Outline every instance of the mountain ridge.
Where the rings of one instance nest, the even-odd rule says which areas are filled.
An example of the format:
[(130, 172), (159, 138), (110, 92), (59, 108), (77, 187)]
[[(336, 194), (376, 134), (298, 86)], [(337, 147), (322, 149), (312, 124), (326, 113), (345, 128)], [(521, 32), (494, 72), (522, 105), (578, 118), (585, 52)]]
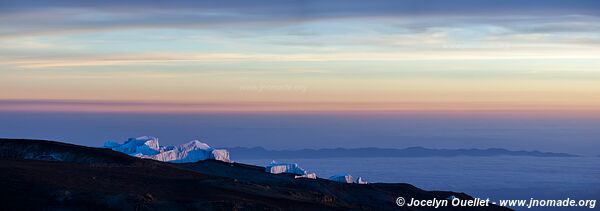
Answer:
[[(216, 160), (205, 160), (192, 163), (171, 163), (134, 157), (108, 149), (87, 147), (53, 141), (14, 139), (0, 139), (0, 186), (4, 188), (0, 193), (0, 202), (4, 208), (18, 210), (268, 210), (424, 210), (423, 207), (399, 207), (394, 203), (397, 196), (425, 199), (455, 197), (466, 200), (474, 199), (465, 193), (445, 191), (426, 191), (405, 183), (346, 184), (319, 178), (314, 179), (296, 178), (291, 174), (273, 174), (266, 172), (264, 167), (235, 163), (229, 163)], [(491, 204), (489, 207), (444, 207), (435, 210), (511, 210)]]
[(231, 147), (226, 149), (232, 154), (232, 158), (237, 159), (254, 159), (307, 158), (325, 158), (348, 157), (366, 158), (369, 157), (447, 157), (466, 156), (479, 157), (502, 156), (522, 156), (545, 157), (579, 157), (579, 155), (564, 153), (533, 151), (529, 151), (519, 150), (517, 151), (500, 148), (474, 149), (433, 149), (422, 147), (410, 147), (402, 149), (369, 147), (359, 148), (336, 148), (314, 149), (284, 150), (272, 150), (261, 147)]

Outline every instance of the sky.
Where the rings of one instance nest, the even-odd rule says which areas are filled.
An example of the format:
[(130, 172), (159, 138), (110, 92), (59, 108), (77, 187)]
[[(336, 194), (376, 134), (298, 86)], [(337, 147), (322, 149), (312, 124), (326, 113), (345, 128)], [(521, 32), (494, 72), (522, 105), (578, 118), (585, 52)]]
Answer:
[(0, 110), (7, 118), (14, 113), (106, 113), (162, 115), (209, 114), (351, 115), (358, 113), (368, 115), (403, 114), (463, 118), (591, 119), (600, 117), (600, 2), (592, 0), (548, 0), (544, 1), (496, 0), (435, 0), (367, 1), (345, 0), (319, 1), (277, 1), (273, 0), (239, 1), (151, 1), (133, 0), (83, 1), (67, 0), (45, 1), (0, 0)]
[[(374, 111), (423, 111), (523, 110), (528, 111), (551, 110), (597, 114), (600, 103), (600, 19), (600, 3), (593, 1), (479, 1), (466, 0), (434, 1), (230, 1), (223, 2), (171, 1), (18, 1), (2, 0), (0, 4), (0, 74), (2, 109), (39, 110), (49, 109), (54, 110), (136, 111), (138, 107), (129, 103), (149, 103), (148, 110), (153, 111), (317, 111), (363, 110)], [(182, 108), (179, 104), (197, 104)], [(11, 105), (20, 99), (18, 107)]]

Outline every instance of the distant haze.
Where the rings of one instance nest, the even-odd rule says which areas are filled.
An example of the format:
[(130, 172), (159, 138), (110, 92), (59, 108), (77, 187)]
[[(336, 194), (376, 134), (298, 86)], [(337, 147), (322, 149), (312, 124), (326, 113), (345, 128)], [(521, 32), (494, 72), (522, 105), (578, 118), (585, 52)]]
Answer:
[(0, 136), (60, 140), (98, 147), (103, 141), (145, 135), (157, 136), (164, 144), (178, 144), (195, 138), (219, 147), (260, 146), (271, 149), (379, 147), (398, 148), (417, 146), (432, 148), (482, 148), (495, 147), (516, 150), (534, 150), (599, 155), (600, 144), (600, 0), (402, 0), (359, 1), (353, 0), (308, 0), (298, 1), (248, 0), (218, 1), (179, 0), (172, 1), (136, 0), (78, 1), (70, 0), (34, 1), (1, 0), (0, 6)]
[(124, 140), (129, 137), (145, 135), (157, 136), (162, 144), (178, 144), (194, 139), (200, 139), (215, 147), (231, 147), (240, 146), (249, 147), (260, 146), (270, 149), (332, 148), (341, 147), (348, 148), (363, 147), (404, 148), (414, 146), (421, 146), (431, 148), (486, 148), (495, 147), (516, 150), (537, 150), (585, 155), (597, 155), (600, 148), (600, 119), (586, 118), (527, 118), (511, 117), (503, 118), (479, 116), (463, 117), (447, 115), (443, 116), (416, 114), (381, 115), (287, 114), (151, 114), (36, 112), (2, 112), (0, 116), (0, 137), (9, 137), (51, 139), (91, 146), (101, 146), (105, 140)]

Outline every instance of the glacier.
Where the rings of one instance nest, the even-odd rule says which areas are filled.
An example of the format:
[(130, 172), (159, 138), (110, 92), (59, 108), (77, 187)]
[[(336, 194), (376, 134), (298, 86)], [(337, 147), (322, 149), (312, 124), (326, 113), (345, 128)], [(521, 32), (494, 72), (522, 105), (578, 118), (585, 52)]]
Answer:
[[(161, 146), (157, 137), (149, 136), (141, 136), (136, 138), (130, 138), (121, 144), (115, 141), (106, 141), (103, 147), (124, 153), (136, 157), (152, 159), (165, 162), (180, 163), (194, 162), (202, 160), (212, 159), (231, 163), (229, 151), (222, 149), (214, 149), (207, 144), (198, 140), (193, 140), (189, 142), (175, 146)], [(265, 167), (265, 171), (269, 173), (276, 174), (287, 173), (294, 174), (296, 179), (300, 178), (317, 179), (317, 175), (313, 172), (309, 172), (302, 168), (296, 163), (278, 163), (273, 160), (270, 164)], [(352, 176), (345, 173), (330, 176), (328, 180), (345, 183), (368, 184), (362, 177), (358, 177), (354, 181)]]
[(334, 175), (330, 177), (329, 176), (329, 180), (337, 182), (347, 183), (364, 184), (368, 184), (368, 182), (361, 177), (355, 178), (357, 179), (353, 181), (353, 177), (349, 174), (345, 173), (341, 173), (339, 174)]
[(296, 163), (286, 164), (288, 163), (277, 163), (277, 162), (273, 160), (269, 165), (265, 167), (265, 171), (273, 174), (288, 173), (295, 174), (294, 179), (302, 178), (315, 179), (317, 178), (316, 173), (312, 172), (308, 172), (302, 168)]
[(368, 182), (361, 177), (358, 177), (355, 181), (356, 184), (368, 184)]
[(329, 176), (329, 180), (335, 181), (337, 182), (348, 183), (352, 183), (352, 176), (350, 174), (342, 173), (341, 174), (337, 174), (330, 177)]
[(181, 163), (192, 162), (209, 159), (218, 160), (226, 162), (231, 162), (228, 151), (223, 149), (215, 149), (209, 146), (209, 145), (198, 140), (194, 140), (177, 146), (161, 146), (158, 141), (158, 138), (150, 136), (142, 136), (135, 138), (130, 138), (122, 144), (114, 141), (109, 141), (105, 142), (104, 147), (133, 156), (143, 158), (147, 158), (165, 162)]
[(303, 175), (297, 175), (294, 177), (295, 179), (302, 178), (313, 179), (317, 179), (316, 173), (314, 173), (310, 172), (312, 173), (307, 173)]
[(272, 161), (269, 165), (265, 167), (266, 172), (273, 173), (271, 174), (290, 173), (300, 175), (305, 175), (307, 172), (303, 168), (299, 167), (297, 163), (288, 164), (286, 163), (278, 163), (274, 161)]

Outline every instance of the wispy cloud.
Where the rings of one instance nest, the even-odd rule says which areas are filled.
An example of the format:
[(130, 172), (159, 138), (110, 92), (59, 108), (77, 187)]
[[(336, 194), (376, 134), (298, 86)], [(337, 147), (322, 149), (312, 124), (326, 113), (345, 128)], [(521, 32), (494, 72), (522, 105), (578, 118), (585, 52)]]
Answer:
[[(333, 19), (365, 18), (382, 17), (404, 19), (414, 17), (439, 17), (443, 20), (447, 17), (472, 17), (534, 16), (543, 17), (552, 16), (581, 15), (594, 16), (600, 13), (600, 5), (597, 1), (585, 0), (570, 1), (562, 0), (540, 1), (496, 0), (484, 1), (462, 0), (437, 1), (431, 0), (419, 0), (394, 1), (388, 0), (370, 2), (350, 0), (318, 1), (274, 1), (268, 0), (250, 1), (230, 1), (224, 2), (183, 0), (179, 1), (140, 1), (136, 0), (89, 2), (79, 2), (68, 0), (61, 0), (49, 2), (37, 1), (19, 1), (5, 0), (0, 3), (0, 23), (5, 26), (0, 29), (0, 37), (9, 37), (55, 33), (65, 33), (140, 28), (168, 28), (245, 27), (261, 27), (261, 24), (272, 25), (288, 25), (297, 23)], [(569, 26), (561, 25), (544, 24), (529, 30), (549, 30), (585, 27), (584, 25), (573, 24)]]
[(473, 51), (459, 49), (467, 47), (458, 47), (458, 50), (441, 52), (437, 51), (425, 51), (399, 52), (387, 52), (383, 53), (371, 52), (316, 54), (291, 54), (287, 55), (273, 54), (220, 54), (216, 53), (198, 54), (191, 53), (187, 54), (183, 53), (148, 54), (91, 56), (79, 57), (76, 56), (63, 58), (18, 58), (0, 59), (0, 64), (5, 65), (10, 65), (21, 68), (42, 68), (65, 67), (108, 66), (143, 65), (170, 64), (174, 65), (179, 63), (183, 63), (189, 65), (205, 63), (244, 62), (312, 62), (341, 61), (420, 61), (424, 60), (429, 61), (468, 60), (519, 60), (542, 59), (595, 59), (600, 53), (600, 49), (579, 49), (570, 53), (560, 54), (544, 51), (521, 51), (517, 52), (509, 51), (500, 52), (488, 50), (477, 51), (476, 55)]
[[(523, 1), (519, 0), (447, 0), (361, 1), (355, 0), (309, 1), (283, 1), (269, 0), (247, 1), (156, 1), (138, 0), (80, 1), (71, 0), (39, 1), (0, 0), (0, 86), (9, 92), (0, 92), (0, 99), (68, 99), (137, 100), (166, 99), (179, 102), (189, 99), (230, 103), (230, 107), (222, 105), (156, 105), (53, 103), (4, 104), (2, 108), (29, 109), (135, 111), (140, 107), (154, 112), (188, 110), (215, 111), (220, 110), (301, 110), (307, 106), (311, 110), (390, 110), (499, 109), (533, 110), (547, 106), (552, 109), (587, 110), (590, 105), (598, 105), (592, 94), (597, 91), (600, 52), (600, 1), (576, 0)], [(308, 84), (314, 88), (309, 94), (271, 93), (239, 93), (238, 86), (261, 83)], [(241, 101), (290, 101), (299, 97), (304, 102), (323, 102), (334, 97), (351, 103), (330, 105), (261, 103), (255, 104), (235, 103)], [(372, 100), (376, 105), (363, 106), (352, 102)], [(383, 99), (406, 100), (388, 105)], [(493, 99), (507, 100), (493, 106)]]

